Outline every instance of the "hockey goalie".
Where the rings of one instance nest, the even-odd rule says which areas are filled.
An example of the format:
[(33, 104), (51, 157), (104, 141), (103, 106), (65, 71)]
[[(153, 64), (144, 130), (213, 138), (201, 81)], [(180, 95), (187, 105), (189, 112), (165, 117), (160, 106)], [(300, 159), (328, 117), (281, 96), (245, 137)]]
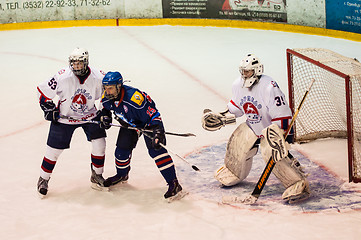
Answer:
[(287, 102), (285, 96), (275, 81), (270, 77), (263, 74), (264, 70), (263, 65), (255, 55), (249, 53), (241, 62), (239, 67), (240, 75), (234, 82), (232, 86), (232, 97), (225, 111), (221, 112), (214, 112), (209, 109), (205, 109), (202, 118), (202, 127), (206, 130), (211, 131), (215, 131), (220, 129), (227, 124), (236, 124), (236, 117), (246, 116), (246, 121), (238, 126), (229, 139), (223, 166), (220, 167), (215, 173), (215, 178), (222, 184), (226, 186), (232, 186), (238, 184), (247, 177), (251, 169), (253, 158), (257, 153), (260, 147), (263, 160), (266, 162), (272, 157), (276, 163), (272, 172), (279, 180), (285, 188), (282, 198), (289, 203), (298, 202), (306, 199), (310, 196), (309, 184), (299, 162), (289, 152), (290, 144), (293, 140), (293, 131), (284, 139), (284, 132), (288, 127), (292, 118), (292, 114)]

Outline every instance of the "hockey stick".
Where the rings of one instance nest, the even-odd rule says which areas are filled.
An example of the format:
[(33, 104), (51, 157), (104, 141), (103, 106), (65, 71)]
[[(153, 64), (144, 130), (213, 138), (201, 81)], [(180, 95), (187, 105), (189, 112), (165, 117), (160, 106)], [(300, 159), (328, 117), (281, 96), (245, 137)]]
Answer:
[[(272, 157), (271, 157), (267, 163), (264, 170), (257, 183), (251, 195), (247, 197), (244, 199), (240, 199), (236, 196), (233, 200), (231, 199), (225, 199), (226, 201), (224, 202), (236, 202), (250, 204), (254, 204), (258, 199), (270, 175), (276, 163)], [(301, 101), (296, 111), (293, 116), (289, 126), (288, 127), (288, 128), (284, 134), (284, 138), (286, 138), (290, 132), (293, 125), (302, 106), (312, 86), (316, 79), (312, 79), (312, 80)]]
[[(153, 131), (134, 127), (125, 127), (119, 124), (109, 124), (112, 126), (127, 128), (133, 130), (137, 130), (141, 132), (147, 137), (152, 140), (154, 139), (147, 133), (153, 133)], [(200, 171), (200, 170), (197, 166), (193, 165), (192, 165), (185, 159), (176, 153), (172, 151), (163, 144), (161, 143), (159, 143), (159, 145), (171, 153), (175, 155), (189, 165), (196, 171)], [(99, 121), (89, 120), (75, 119), (71, 117), (64, 116), (60, 116), (60, 118), (77, 121), (81, 121), (91, 123), (98, 124), (102, 123)], [(190, 133), (183, 134), (173, 133), (169, 133), (168, 131), (168, 134), (179, 136), (195, 136), (194, 134)]]
[[(85, 122), (90, 123), (99, 124), (102, 122), (98, 121), (90, 120), (77, 119), (70, 117), (64, 116), (60, 116), (60, 118), (69, 120)], [(124, 126), (119, 124), (114, 124), (110, 123), (110, 126), (126, 128), (133, 130), (140, 130), (151, 133), (153, 132), (152, 130), (142, 129), (134, 127), (129, 126), (127, 127)], [(177, 136), (184, 137), (196, 136), (195, 134), (191, 133), (181, 133), (165, 132), (166, 133), (164, 134)]]
[[(196, 171), (200, 171), (200, 170), (197, 166), (193, 165), (192, 165), (185, 159), (173, 151), (172, 151), (167, 147), (163, 144), (162, 143), (158, 143), (159, 145), (171, 153), (175, 155), (180, 159), (189, 165)], [(145, 132), (144, 129), (139, 129), (144, 135), (145, 136), (152, 140), (155, 139), (152, 136), (148, 135), (149, 134)]]

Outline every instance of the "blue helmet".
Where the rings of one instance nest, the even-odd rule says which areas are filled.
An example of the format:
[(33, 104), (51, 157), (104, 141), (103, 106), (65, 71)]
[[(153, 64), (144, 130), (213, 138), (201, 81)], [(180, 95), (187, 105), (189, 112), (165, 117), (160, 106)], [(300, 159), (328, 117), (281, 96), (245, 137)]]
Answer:
[(118, 72), (108, 72), (104, 77), (102, 81), (102, 84), (105, 85), (123, 85), (123, 79), (122, 75)]
[[(105, 97), (109, 99), (114, 99), (118, 98), (120, 92), (123, 85), (123, 80), (122, 75), (118, 72), (108, 72), (104, 77), (102, 81), (104, 93)], [(111, 90), (107, 90), (106, 86), (113, 86), (114, 84), (115, 88), (116, 91), (112, 93), (107, 93), (113, 90), (109, 89)]]

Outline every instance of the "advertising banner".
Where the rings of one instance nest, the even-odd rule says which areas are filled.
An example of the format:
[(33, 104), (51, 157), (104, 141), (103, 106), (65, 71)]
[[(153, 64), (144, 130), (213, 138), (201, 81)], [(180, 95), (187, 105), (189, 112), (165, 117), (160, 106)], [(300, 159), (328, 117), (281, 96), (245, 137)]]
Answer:
[(68, 20), (100, 19), (119, 18), (124, 17), (124, 0), (18, 0), (16, 1), (0, 0), (0, 23), (26, 22), (45, 21)]
[(330, 29), (346, 31), (350, 32), (361, 33), (361, 0), (326, 0), (326, 28)]
[(162, 0), (163, 6), (163, 18), (197, 18), (230, 19), (251, 20), (258, 21), (281, 22), (287, 22), (286, 0)]

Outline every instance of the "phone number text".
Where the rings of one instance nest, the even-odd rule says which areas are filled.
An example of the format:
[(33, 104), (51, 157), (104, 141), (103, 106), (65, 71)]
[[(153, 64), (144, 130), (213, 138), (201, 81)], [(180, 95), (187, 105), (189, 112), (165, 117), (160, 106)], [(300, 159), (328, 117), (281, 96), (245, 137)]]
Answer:
[(17, 2), (9, 2), (2, 5), (2, 7), (0, 3), (0, 9), (5, 10), (27, 9), (34, 9), (53, 8), (74, 7), (85, 7), (90, 6), (94, 7), (103, 6), (110, 6), (111, 4), (111, 0), (47, 0), (45, 1), (26, 1), (21, 3)]

